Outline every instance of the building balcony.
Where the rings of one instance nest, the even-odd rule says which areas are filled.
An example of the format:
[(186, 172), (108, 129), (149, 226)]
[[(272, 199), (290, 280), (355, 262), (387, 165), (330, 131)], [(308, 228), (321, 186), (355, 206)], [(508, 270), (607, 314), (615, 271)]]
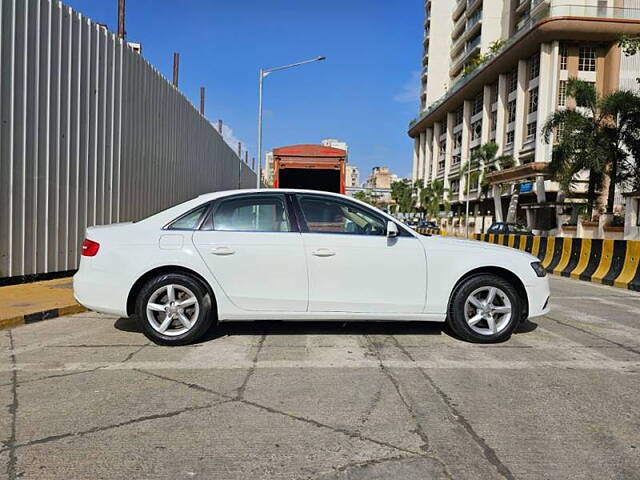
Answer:
[(452, 17), (455, 22), (462, 14), (466, 9), (467, 5), (467, 0), (457, 0), (457, 2), (452, 13)]

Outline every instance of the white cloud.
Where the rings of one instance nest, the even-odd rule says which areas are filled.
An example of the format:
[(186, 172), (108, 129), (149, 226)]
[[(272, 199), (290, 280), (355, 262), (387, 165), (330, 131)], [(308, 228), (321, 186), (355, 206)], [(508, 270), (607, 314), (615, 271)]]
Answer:
[(411, 77), (402, 87), (401, 92), (395, 95), (393, 99), (398, 102), (415, 102), (419, 101), (421, 84), (420, 77), (420, 71), (414, 71), (411, 73)]
[(234, 134), (232, 128), (227, 125), (223, 123), (222, 128), (222, 136), (225, 141), (234, 152), (237, 152), (238, 144), (239, 140), (241, 143), (241, 152), (242, 158), (244, 161), (244, 152), (248, 150), (245, 148), (245, 144), (238, 139)]

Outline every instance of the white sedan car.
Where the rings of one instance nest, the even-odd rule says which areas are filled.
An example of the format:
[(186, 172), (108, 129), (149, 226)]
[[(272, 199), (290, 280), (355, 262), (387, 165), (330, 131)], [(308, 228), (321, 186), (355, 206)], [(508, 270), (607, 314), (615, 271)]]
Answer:
[(537, 258), (514, 249), (481, 242), (420, 235), (383, 212), (351, 198), (323, 191), (283, 190), (239, 190), (206, 194), (137, 222), (87, 228), (79, 270), (74, 277), (74, 293), (77, 301), (91, 310), (123, 316), (136, 315), (145, 334), (157, 344), (180, 345), (195, 341), (218, 322), (263, 320), (446, 321), (460, 338), (474, 342), (497, 342), (507, 339), (522, 320), (549, 312), (549, 287), (547, 275)]

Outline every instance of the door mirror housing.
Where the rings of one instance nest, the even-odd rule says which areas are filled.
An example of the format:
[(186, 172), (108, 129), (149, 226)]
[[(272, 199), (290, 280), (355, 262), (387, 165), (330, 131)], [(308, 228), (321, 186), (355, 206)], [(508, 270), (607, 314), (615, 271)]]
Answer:
[(398, 228), (396, 224), (392, 221), (388, 221), (387, 224), (387, 237), (390, 238), (394, 238), (398, 236), (399, 234)]

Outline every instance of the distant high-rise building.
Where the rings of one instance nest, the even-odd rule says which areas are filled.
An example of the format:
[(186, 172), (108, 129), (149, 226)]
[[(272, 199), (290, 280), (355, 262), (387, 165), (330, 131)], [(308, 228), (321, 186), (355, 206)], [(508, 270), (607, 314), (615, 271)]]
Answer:
[(348, 144), (345, 142), (332, 138), (329, 138), (321, 140), (321, 145), (328, 147), (336, 148), (344, 150), (348, 153)]
[(368, 178), (366, 182), (366, 188), (379, 189), (387, 189), (391, 188), (392, 183), (398, 180), (397, 175), (391, 173), (388, 167), (383, 166), (381, 167), (373, 167), (371, 173)]
[(360, 179), (359, 170), (357, 166), (347, 165), (346, 169), (346, 173), (345, 186), (348, 187), (360, 187)]

